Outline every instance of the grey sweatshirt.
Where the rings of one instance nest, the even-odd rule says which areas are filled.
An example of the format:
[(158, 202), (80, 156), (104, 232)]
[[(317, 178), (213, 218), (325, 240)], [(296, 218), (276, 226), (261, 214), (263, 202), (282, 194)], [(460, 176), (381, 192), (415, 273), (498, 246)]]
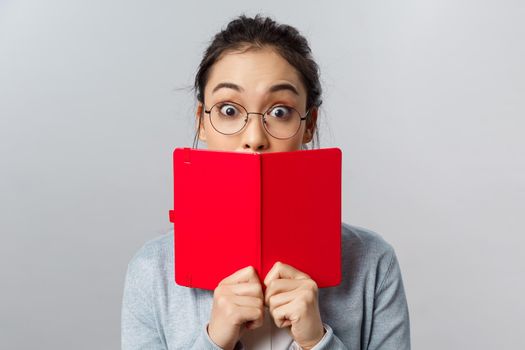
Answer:
[[(319, 288), (319, 304), (321, 317), (327, 332), (321, 342), (316, 345), (315, 350), (346, 350), (369, 349), (401, 350), (410, 349), (409, 313), (399, 264), (393, 247), (376, 233), (366, 229), (342, 223), (342, 282), (338, 287)], [(121, 335), (122, 349), (161, 349), (222, 350), (211, 341), (206, 329), (213, 300), (213, 291), (178, 286), (174, 280), (174, 259), (173, 230), (148, 242), (137, 252), (128, 265), (122, 304)], [(235, 348), (243, 349), (240, 341)]]

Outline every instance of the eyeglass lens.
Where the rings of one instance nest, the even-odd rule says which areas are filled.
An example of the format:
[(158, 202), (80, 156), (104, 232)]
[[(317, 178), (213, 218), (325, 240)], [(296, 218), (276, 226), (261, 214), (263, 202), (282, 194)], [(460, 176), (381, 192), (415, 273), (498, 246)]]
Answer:
[[(263, 116), (263, 123), (267, 132), (274, 137), (279, 138), (289, 138), (295, 135), (300, 128), (301, 120), (301, 115), (294, 108), (283, 105), (272, 106)], [(219, 132), (225, 134), (233, 134), (242, 130), (248, 121), (249, 114), (253, 114), (262, 115), (262, 113), (248, 113), (243, 106), (232, 102), (222, 102), (213, 106), (210, 111), (210, 115), (212, 126)]]

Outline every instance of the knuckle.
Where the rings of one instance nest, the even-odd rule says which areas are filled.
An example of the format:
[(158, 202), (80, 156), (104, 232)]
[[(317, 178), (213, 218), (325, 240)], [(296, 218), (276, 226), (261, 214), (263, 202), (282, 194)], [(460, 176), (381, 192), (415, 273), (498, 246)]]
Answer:
[(226, 307), (230, 304), (228, 299), (226, 296), (222, 295), (218, 295), (215, 300), (216, 300), (216, 304), (221, 308), (228, 308)]
[(313, 304), (316, 298), (315, 294), (310, 291), (306, 291), (304, 294), (303, 299), (307, 304)]
[(305, 280), (305, 282), (303, 284), (301, 289), (308, 292), (308, 293), (312, 293), (313, 295), (317, 295), (318, 291), (318, 287), (315, 281), (311, 280)]
[(266, 293), (268, 293), (268, 290), (273, 287), (274, 283), (277, 280), (273, 280), (269, 281), (266, 285)]
[(267, 289), (271, 287), (274, 288), (278, 288), (280, 284), (281, 284), (283, 280), (281, 279), (275, 279), (273, 280), (268, 284)]
[(263, 310), (261, 308), (257, 308), (256, 311), (256, 318), (259, 319), (263, 318)]
[(262, 309), (264, 305), (264, 301), (260, 298), (257, 298), (257, 307), (261, 309)]
[(307, 279), (305, 285), (306, 283), (306, 287), (307, 285), (309, 289), (316, 290), (318, 289), (317, 283), (312, 279)]
[(224, 292), (228, 289), (225, 284), (220, 284), (215, 288), (214, 292), (214, 296), (217, 295), (222, 295), (226, 293)]

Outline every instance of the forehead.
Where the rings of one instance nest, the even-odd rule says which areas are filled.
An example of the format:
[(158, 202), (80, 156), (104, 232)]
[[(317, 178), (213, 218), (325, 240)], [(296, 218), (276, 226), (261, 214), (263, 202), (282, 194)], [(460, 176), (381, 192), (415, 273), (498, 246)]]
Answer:
[(260, 92), (264, 91), (270, 86), (279, 82), (289, 82), (296, 86), (300, 94), (307, 95), (298, 71), (274, 49), (269, 47), (264, 47), (238, 51), (231, 51), (224, 53), (215, 64), (211, 67), (207, 83), (205, 88), (205, 92), (209, 92), (217, 84), (223, 82), (231, 82), (241, 86), (247, 91)]

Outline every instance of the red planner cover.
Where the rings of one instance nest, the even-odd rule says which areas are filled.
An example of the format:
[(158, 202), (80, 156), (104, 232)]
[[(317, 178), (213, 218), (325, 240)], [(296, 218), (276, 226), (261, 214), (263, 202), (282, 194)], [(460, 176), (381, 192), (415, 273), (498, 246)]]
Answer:
[(170, 211), (170, 221), (174, 223), (175, 280), (178, 285), (213, 290), (222, 279), (249, 265), (255, 266), (261, 282), (276, 261), (280, 261), (306, 273), (316, 282), (319, 288), (339, 285), (341, 278), (341, 151), (337, 148), (332, 148), (286, 152), (254, 153), (228, 152), (187, 148), (176, 148), (173, 153), (174, 181), (174, 209)]

